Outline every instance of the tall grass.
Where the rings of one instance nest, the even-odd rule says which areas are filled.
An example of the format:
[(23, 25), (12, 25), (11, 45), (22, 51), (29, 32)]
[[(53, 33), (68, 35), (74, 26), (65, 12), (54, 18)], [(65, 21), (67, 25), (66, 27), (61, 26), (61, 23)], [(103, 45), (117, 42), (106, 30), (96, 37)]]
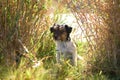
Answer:
[[(0, 79), (4, 79), (21, 80), (29, 79), (27, 80), (36, 79), (35, 77), (39, 77), (38, 80), (41, 78), (42, 79), (43, 79), (42, 77), (44, 74), (44, 69), (41, 67), (43, 66), (42, 64), (38, 70), (36, 69), (31, 68), (33, 63), (33, 62), (30, 61), (36, 59), (36, 55), (39, 60), (40, 60), (45, 57), (49, 56), (53, 56), (53, 50), (54, 45), (49, 33), (49, 28), (51, 24), (52, 24), (54, 20), (51, 19), (49, 14), (52, 13), (48, 10), (51, 10), (51, 6), (52, 1), (48, 1), (42, 0), (43, 1), (31, 0), (7, 0), (3, 1), (0, 1), (0, 70), (1, 74), (0, 75)], [(17, 53), (22, 54), (27, 56), (24, 57), (28, 59), (23, 59), (19, 65), (17, 63), (16, 65)], [(28, 50), (28, 53), (25, 52), (24, 47)], [(21, 42), (21, 43), (19, 42), (20, 40)], [(16, 68), (17, 65), (17, 70)], [(34, 74), (36, 75), (31, 75)]]
[(88, 70), (93, 73), (97, 73), (102, 72), (103, 74), (107, 74), (107, 75), (119, 78), (119, 56), (119, 35), (119, 16), (118, 14), (120, 13), (119, 8), (119, 1), (117, 0), (112, 0), (106, 1), (108, 0), (100, 1), (92, 1), (82, 0), (84, 1), (71, 2), (73, 1), (67, 3), (70, 5), (73, 5), (69, 7), (71, 7), (71, 10), (75, 16), (80, 27), (82, 31), (86, 36), (85, 36), (89, 46), (88, 55), (88, 59), (87, 57), (88, 63)]
[[(35, 68), (31, 66), (33, 65), (28, 59), (23, 57), (20, 64), (16, 70), (14, 67), (5, 67), (4, 65), (4, 68), (1, 64), (0, 69), (1, 74), (0, 75), (0, 79), (11, 80), (9, 79), (16, 80), (43, 80), (68, 80), (66, 79), (71, 80), (97, 80), (95, 79), (100, 80), (105, 80), (108, 78), (100, 73), (96, 74), (94, 74), (94, 75), (90, 73), (87, 72), (86, 67), (86, 63), (82, 61), (80, 61), (79, 60), (78, 65), (77, 67), (73, 67), (71, 66), (66, 62), (61, 65), (56, 64), (54, 60), (55, 58), (56, 57), (52, 57), (52, 59), (46, 60), (42, 62), (40, 66)], [(77, 51), (80, 53), (78, 54), (82, 54), (82, 56), (85, 56), (84, 51), (85, 53), (84, 49), (85, 47), (86, 49), (85, 44), (80, 43), (76, 45), (78, 45), (78, 48), (82, 48), (84, 50)], [(49, 51), (47, 52), (46, 50), (46, 53), (49, 53)], [(84, 44), (84, 48), (81, 47), (83, 47)]]
[[(47, 80), (45, 79), (52, 80), (107, 80), (109, 76), (114, 74), (115, 79), (119, 79), (119, 23), (119, 18), (118, 20), (119, 14), (119, 1), (96, 1), (82, 0), (84, 1), (77, 0), (73, 1), (67, 0), (57, 0), (59, 1), (53, 0), (0, 0), (0, 79), (10, 80)], [(55, 47), (53, 39), (52, 41), (52, 36), (49, 31), (49, 27), (55, 22), (58, 22), (63, 23), (61, 22), (57, 19), (61, 19), (55, 14), (71, 12), (70, 11), (73, 13), (76, 18), (78, 22), (77, 22), (80, 27), (82, 31), (86, 36), (85, 37), (87, 41), (88, 42), (84, 43), (77, 42), (77, 46), (78, 54), (82, 55), (85, 59), (84, 61), (79, 61), (77, 67), (74, 67), (70, 66), (66, 61), (62, 66), (57, 64), (56, 65), (55, 56)], [(20, 61), (19, 66), (16, 62), (17, 57), (17, 53), (19, 53), (25, 55), (25, 57), (20, 58)], [(40, 66), (36, 68), (33, 68), (34, 60), (37, 61), (36, 60), (40, 61)], [(54, 16), (54, 17), (49, 16), (52, 12)], [(26, 54), (25, 50), (26, 48), (27, 52)], [(105, 74), (110, 74), (108, 75), (103, 75)]]
[[(42, 1), (26, 0), (22, 0), (18, 1), (14, 0), (8, 0), (4, 1), (0, 1), (0, 6), (1, 4), (0, 10), (1, 14), (0, 15), (1, 16), (0, 21), (1, 21), (0, 26), (1, 31), (0, 32), (1, 33), (0, 38), (1, 36), (0, 45), (1, 61), (2, 63), (2, 61), (8, 65), (11, 64), (13, 65), (15, 59), (16, 53), (14, 52), (18, 51), (19, 53), (23, 53), (23, 48), (21, 51), (20, 48), (22, 48), (18, 41), (18, 38), (22, 43), (29, 51), (31, 53), (35, 55), (36, 55), (36, 53), (40, 47), (41, 45), (42, 47), (42, 41), (46, 40), (45, 39), (45, 35), (49, 34), (45, 32), (47, 32), (49, 27), (51, 24), (52, 20), (50, 20), (50, 17), (47, 12), (49, 12), (49, 10), (51, 7), (48, 8), (48, 6), (50, 6), (51, 1)], [(3, 61), (4, 60), (6, 61)]]

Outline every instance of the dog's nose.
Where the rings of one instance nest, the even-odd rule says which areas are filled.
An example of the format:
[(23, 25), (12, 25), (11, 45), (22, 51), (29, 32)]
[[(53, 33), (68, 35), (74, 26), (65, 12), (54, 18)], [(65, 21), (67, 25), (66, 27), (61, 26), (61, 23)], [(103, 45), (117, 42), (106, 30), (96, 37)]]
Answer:
[(54, 38), (57, 39), (57, 35), (54, 35)]
[(54, 35), (54, 39), (56, 40), (60, 40), (60, 36), (56, 35)]
[(57, 36), (54, 36), (55, 39), (57, 39)]

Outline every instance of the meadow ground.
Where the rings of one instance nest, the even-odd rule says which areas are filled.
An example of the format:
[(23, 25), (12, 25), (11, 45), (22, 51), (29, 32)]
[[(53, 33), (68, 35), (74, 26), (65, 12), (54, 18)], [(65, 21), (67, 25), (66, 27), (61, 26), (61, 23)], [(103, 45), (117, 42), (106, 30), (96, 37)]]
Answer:
[(41, 65), (35, 68), (32, 67), (33, 64), (27, 59), (23, 57), (20, 64), (17, 68), (13, 67), (6, 67), (1, 65), (0, 68), (0, 79), (3, 80), (107, 80), (107, 77), (103, 75), (102, 76), (102, 72), (94, 74), (88, 72), (90, 71), (87, 71), (86, 60), (85, 62), (86, 57), (87, 43), (77, 43), (78, 54), (82, 56), (83, 58), (84, 56), (84, 60), (82, 62), (82, 60), (78, 62), (78, 66), (77, 67), (73, 67), (66, 62), (62, 64), (64, 65), (57, 65), (55, 61), (55, 55), (54, 55), (50, 58), (44, 60), (42, 64), (41, 62)]

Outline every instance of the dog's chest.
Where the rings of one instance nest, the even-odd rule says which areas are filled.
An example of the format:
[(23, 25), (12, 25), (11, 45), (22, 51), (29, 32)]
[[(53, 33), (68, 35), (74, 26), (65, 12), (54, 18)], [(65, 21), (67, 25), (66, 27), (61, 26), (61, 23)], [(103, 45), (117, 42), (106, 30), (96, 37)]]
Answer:
[(73, 52), (75, 51), (75, 47), (72, 42), (62, 42), (58, 41), (57, 43), (56, 41), (56, 47), (57, 51), (62, 52), (60, 53)]
[(61, 43), (57, 45), (57, 47), (58, 51), (65, 52), (68, 50), (68, 46), (67, 43), (61, 42)]

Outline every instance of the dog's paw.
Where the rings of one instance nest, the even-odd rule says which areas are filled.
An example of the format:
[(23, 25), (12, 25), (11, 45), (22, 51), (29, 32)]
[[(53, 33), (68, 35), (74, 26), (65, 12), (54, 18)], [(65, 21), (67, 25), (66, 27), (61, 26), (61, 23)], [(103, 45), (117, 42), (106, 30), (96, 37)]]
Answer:
[(78, 55), (77, 54), (77, 59), (80, 60), (84, 60), (84, 58), (82, 56)]

